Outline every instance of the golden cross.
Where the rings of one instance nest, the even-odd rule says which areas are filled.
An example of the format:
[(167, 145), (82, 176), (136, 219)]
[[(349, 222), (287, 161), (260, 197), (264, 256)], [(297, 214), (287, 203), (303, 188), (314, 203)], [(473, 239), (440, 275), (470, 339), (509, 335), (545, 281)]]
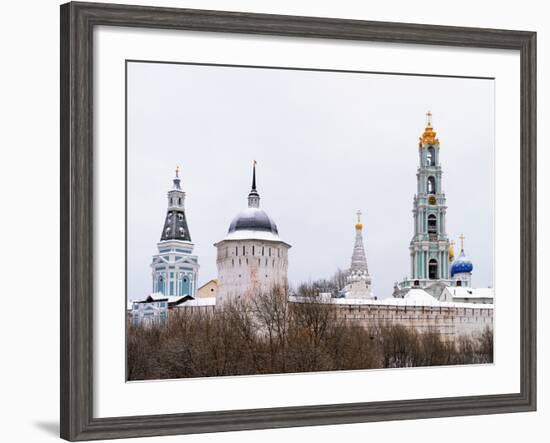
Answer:
[(179, 176), (179, 172), (180, 168), (181, 167), (177, 166), (175, 171), (177, 179)]
[(360, 210), (358, 210), (356, 214), (357, 214), (357, 217), (358, 223), (361, 223), (361, 219), (360, 218), (362, 214)]
[(464, 241), (465, 237), (462, 233), (459, 237), (461, 241), (461, 251), (465, 250), (464, 249)]
[(427, 126), (431, 126), (431, 122), (432, 114), (429, 110), (426, 115), (427, 117)]

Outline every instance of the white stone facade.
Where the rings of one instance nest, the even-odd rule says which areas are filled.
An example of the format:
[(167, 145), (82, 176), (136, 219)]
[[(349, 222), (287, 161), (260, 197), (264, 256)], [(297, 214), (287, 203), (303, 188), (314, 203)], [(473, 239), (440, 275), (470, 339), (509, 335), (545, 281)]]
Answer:
[(287, 277), (288, 269), (288, 253), (289, 245), (281, 241), (271, 241), (251, 239), (225, 240), (216, 244), (217, 250), (217, 261), (219, 286), (217, 296), (217, 304), (222, 304), (231, 300), (245, 299), (259, 293), (269, 291), (276, 287), (286, 288), (288, 281)]

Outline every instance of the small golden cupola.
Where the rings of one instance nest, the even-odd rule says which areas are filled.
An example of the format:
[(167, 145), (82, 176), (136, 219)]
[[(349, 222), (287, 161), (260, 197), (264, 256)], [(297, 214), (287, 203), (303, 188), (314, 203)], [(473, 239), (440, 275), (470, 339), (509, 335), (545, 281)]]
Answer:
[(358, 210), (357, 213), (357, 223), (355, 225), (355, 229), (358, 230), (362, 230), (363, 226), (363, 225), (360, 218), (362, 214), (360, 210)]
[(435, 137), (437, 133), (433, 130), (432, 123), (432, 114), (429, 110), (426, 116), (426, 127), (422, 135), (419, 139), (419, 146), (422, 146), (424, 144), (439, 144), (439, 139)]

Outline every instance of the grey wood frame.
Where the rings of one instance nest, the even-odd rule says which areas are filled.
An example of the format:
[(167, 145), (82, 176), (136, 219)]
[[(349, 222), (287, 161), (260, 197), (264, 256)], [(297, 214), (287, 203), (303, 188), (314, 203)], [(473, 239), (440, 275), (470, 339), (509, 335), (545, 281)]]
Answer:
[[(70, 441), (243, 430), (468, 415), (532, 411), (536, 409), (536, 33), (531, 32), (305, 17), (88, 3), (68, 3), (61, 6), (61, 108), (60, 121), (61, 143), (61, 272), (61, 339), (60, 343), (61, 365), (61, 437)], [(93, 28), (99, 25), (274, 35), (285, 36), (506, 49), (519, 50), (521, 61), (521, 176), (521, 270), (520, 316), (521, 320), (521, 392), (494, 395), (260, 409), (159, 415), (93, 418), (93, 229), (92, 58)]]

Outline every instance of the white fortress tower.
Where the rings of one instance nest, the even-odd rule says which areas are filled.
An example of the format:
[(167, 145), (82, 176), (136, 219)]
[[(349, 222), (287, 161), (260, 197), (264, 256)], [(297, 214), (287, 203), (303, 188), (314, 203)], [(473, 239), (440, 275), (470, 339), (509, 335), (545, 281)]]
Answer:
[(351, 266), (348, 273), (347, 280), (347, 285), (343, 288), (342, 292), (345, 298), (356, 299), (370, 299), (374, 298), (372, 293), (371, 284), (371, 279), (369, 274), (362, 233), (363, 225), (361, 222), (361, 211), (357, 212), (358, 219), (355, 228), (356, 234), (354, 247), (351, 262)]
[(234, 300), (244, 300), (260, 293), (272, 290), (275, 286), (286, 288), (288, 281), (287, 275), (288, 265), (288, 250), (291, 246), (280, 239), (276, 224), (260, 206), (260, 196), (256, 188), (256, 162), (254, 162), (253, 169), (252, 188), (248, 196), (248, 208), (242, 211), (234, 218), (224, 239), (214, 245), (217, 249), (217, 257), (218, 279), (219, 285), (215, 304), (222, 304)]
[(152, 293), (161, 293), (166, 296), (183, 296), (188, 295), (195, 296), (197, 288), (197, 279), (199, 267), (197, 256), (193, 255), (194, 244), (191, 242), (191, 238), (187, 223), (184, 204), (185, 200), (185, 193), (181, 188), (179, 171), (177, 167), (172, 189), (168, 193), (168, 204), (166, 217), (160, 241), (157, 245), (158, 254), (154, 255), (151, 263), (153, 286)]

